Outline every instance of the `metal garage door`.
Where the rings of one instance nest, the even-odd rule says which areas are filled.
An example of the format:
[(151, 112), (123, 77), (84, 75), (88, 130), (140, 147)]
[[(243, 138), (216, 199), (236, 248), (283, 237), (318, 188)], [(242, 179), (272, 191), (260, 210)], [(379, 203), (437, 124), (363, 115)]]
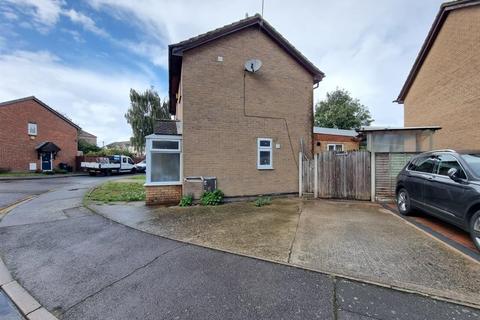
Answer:
[(378, 201), (384, 201), (393, 199), (395, 196), (396, 178), (398, 174), (412, 156), (413, 156), (417, 153), (375, 153), (375, 199)]

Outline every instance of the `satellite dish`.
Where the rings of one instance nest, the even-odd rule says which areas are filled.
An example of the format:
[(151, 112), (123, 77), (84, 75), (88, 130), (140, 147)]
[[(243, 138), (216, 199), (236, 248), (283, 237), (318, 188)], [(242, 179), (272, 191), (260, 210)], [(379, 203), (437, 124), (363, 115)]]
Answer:
[(244, 66), (246, 71), (251, 72), (253, 73), (257, 71), (261, 68), (262, 64), (261, 60), (257, 59), (250, 59), (246, 61)]

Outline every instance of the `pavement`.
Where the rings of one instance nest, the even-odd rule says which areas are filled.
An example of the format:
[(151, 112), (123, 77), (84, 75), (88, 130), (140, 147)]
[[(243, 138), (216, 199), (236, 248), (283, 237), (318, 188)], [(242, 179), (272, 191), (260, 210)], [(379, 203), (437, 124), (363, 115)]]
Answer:
[[(106, 178), (76, 177), (66, 183), (60, 184), (53, 191), (41, 195), (11, 210), (0, 224), (0, 254), (13, 277), (24, 288), (45, 308), (60, 319), (360, 319), (479, 319), (480, 310), (423, 296), (350, 280), (326, 274), (228, 253), (168, 239), (137, 230), (90, 212), (84, 211), (78, 205), (87, 187), (103, 182)], [(72, 200), (69, 209), (64, 201), (59, 201), (58, 208), (51, 204), (63, 198)], [(0, 191), (7, 187), (0, 182)]]

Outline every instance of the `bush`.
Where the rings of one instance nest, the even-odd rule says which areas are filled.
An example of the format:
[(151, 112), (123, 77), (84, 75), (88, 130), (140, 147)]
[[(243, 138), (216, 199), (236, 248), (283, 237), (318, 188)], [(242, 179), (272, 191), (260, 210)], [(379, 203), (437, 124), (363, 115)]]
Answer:
[(181, 198), (179, 205), (180, 207), (184, 207), (191, 206), (193, 202), (193, 198), (192, 195), (186, 195)]
[(0, 173), (8, 173), (12, 170), (10, 168), (2, 167), (0, 167)]
[(224, 195), (222, 191), (218, 189), (215, 190), (210, 192), (211, 191), (204, 192), (201, 197), (200, 200), (201, 205), (206, 206), (215, 206), (220, 204), (224, 201), (223, 200)]
[(256, 207), (260, 207), (271, 204), (271, 199), (270, 197), (266, 197), (260, 196), (262, 197), (257, 198), (254, 203)]
[(123, 155), (131, 157), (133, 157), (133, 153), (127, 150), (128, 149), (110, 148), (104, 148), (98, 151), (91, 151), (85, 154), (85, 156), (105, 157), (116, 155)]
[(53, 172), (56, 174), (64, 174), (68, 173), (68, 171), (64, 169), (58, 168), (54, 168)]

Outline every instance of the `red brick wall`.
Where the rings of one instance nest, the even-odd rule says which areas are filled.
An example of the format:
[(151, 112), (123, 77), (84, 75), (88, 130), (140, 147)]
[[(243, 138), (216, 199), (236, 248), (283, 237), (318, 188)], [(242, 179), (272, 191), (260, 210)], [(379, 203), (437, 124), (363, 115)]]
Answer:
[[(328, 144), (344, 144), (344, 151), (350, 151), (359, 149), (359, 142), (353, 138), (348, 136), (335, 135), (323, 134), (314, 134), (314, 142), (313, 140), (314, 148), (314, 152), (317, 153), (328, 150), (327, 148)], [(317, 146), (317, 142), (320, 142), (320, 146)]]
[[(77, 129), (66, 122), (33, 100), (29, 100), (7, 105), (0, 106), (0, 168), (9, 168), (14, 171), (27, 171), (29, 168), (29, 163), (34, 162), (37, 164), (37, 169), (41, 169), (41, 162), (37, 155), (35, 147), (42, 142), (47, 141), (53, 142), (61, 149), (53, 162), (53, 168), (57, 167), (59, 163), (64, 162), (69, 164), (75, 167), (75, 158), (77, 151)], [(37, 123), (37, 135), (32, 139), (28, 134), (27, 127), (29, 122)]]
[(146, 186), (146, 205), (165, 204), (178, 204), (182, 196), (182, 185), (170, 185), (168, 186)]

